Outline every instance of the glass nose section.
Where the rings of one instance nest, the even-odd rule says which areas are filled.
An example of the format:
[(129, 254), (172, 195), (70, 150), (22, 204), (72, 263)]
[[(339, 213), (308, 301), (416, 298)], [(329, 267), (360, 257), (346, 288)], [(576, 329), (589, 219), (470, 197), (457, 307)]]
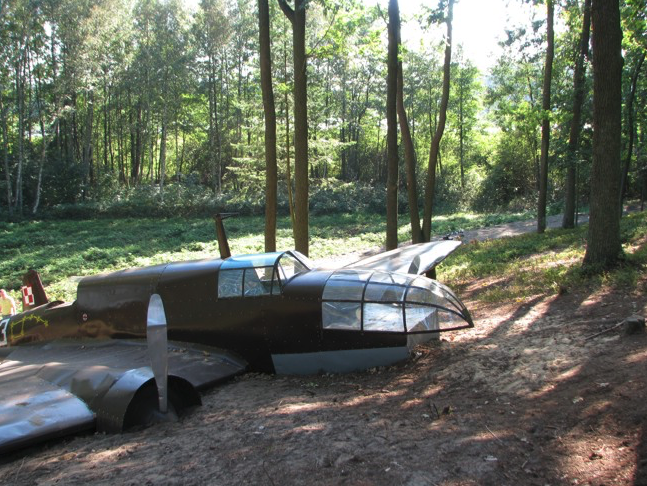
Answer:
[(436, 308), (432, 307), (407, 304), (405, 307), (405, 319), (407, 332), (411, 333), (415, 332), (434, 331), (439, 331), (439, 316)]
[(471, 316), (463, 304), (450, 289), (436, 281), (422, 276), (416, 276), (376, 271), (341, 270), (333, 274), (326, 283), (322, 298), (322, 316), (324, 329), (356, 330), (372, 332), (424, 333), (445, 331), (473, 327)]
[(435, 332), (447, 331), (469, 327), (473, 327), (473, 322), (468, 310), (450, 289), (437, 281), (422, 277), (417, 277), (410, 285), (405, 296), (404, 310), (406, 329), (408, 333)]

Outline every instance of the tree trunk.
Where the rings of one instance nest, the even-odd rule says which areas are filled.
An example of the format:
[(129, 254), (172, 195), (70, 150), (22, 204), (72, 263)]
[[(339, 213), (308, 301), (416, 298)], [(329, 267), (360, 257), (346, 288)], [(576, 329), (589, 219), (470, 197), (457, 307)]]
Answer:
[[(290, 134), (289, 111), (289, 96), (287, 91), (285, 91), (284, 96), (285, 120), (286, 120), (285, 131), (286, 161), (286, 178), (288, 197), (289, 210), (293, 232), (295, 227), (294, 204), (292, 185), (290, 150)], [(287, 72), (286, 70), (285, 82), (287, 86)]]
[(83, 155), (82, 160), (83, 185), (82, 196), (83, 200), (87, 199), (89, 183), (90, 167), (92, 160), (92, 134), (94, 106), (94, 93), (91, 89), (88, 93), (86, 119), (84, 131)]
[[(345, 60), (342, 66), (342, 84), (341, 89), (342, 105), (341, 112), (340, 135), (342, 144), (346, 144), (347, 120), (347, 92), (346, 88), (347, 82), (347, 63)], [(342, 181), (349, 181), (348, 172), (348, 150), (345, 146), (341, 151), (341, 171), (340, 177)]]
[(639, 180), (642, 179), (641, 189), (640, 212), (644, 210), (645, 197), (647, 196), (647, 160), (643, 159), (641, 148), (646, 146), (645, 133), (647, 132), (643, 129), (640, 134), (640, 140), (638, 144), (637, 160), (643, 160), (642, 166), (639, 172)]
[[(55, 140), (57, 152), (58, 161), (62, 163), (63, 155), (63, 141), (61, 136), (59, 106), (59, 99), (56, 88), (53, 91), (53, 109), (56, 114), (53, 129), (52, 140)], [(56, 52), (56, 44), (55, 29), (52, 29), (50, 39), (51, 72), (52, 74), (52, 85), (57, 86), (58, 84), (58, 66)]]
[(590, 18), (591, 0), (585, 0), (582, 30), (580, 38), (580, 48), (574, 72), (573, 105), (572, 111), (573, 115), (571, 122), (567, 152), (567, 169), (565, 199), (563, 219), (562, 224), (562, 228), (573, 228), (575, 223), (576, 189), (576, 160), (580, 134), (581, 130), (581, 118), (584, 95), (585, 79), (585, 66), (584, 59), (588, 55), (590, 31)]
[(40, 160), (38, 170), (37, 177), (34, 200), (31, 213), (35, 215), (38, 209), (40, 201), (42, 180), (43, 169), (45, 161), (46, 155), (46, 142), (47, 140), (45, 132), (44, 123), (41, 115), (39, 120), (41, 131), (42, 136), (41, 145), (42, 143)]
[(276, 145), (276, 117), (275, 104), (272, 83), (272, 76), (270, 42), (270, 21), (268, 0), (258, 0), (259, 10), (259, 31), (260, 53), (261, 84), (265, 122), (265, 159), (266, 163), (265, 212), (265, 252), (276, 252), (277, 187), (278, 180)]
[(633, 152), (634, 138), (634, 120), (633, 105), (635, 97), (639, 75), (645, 58), (645, 53), (643, 52), (640, 56), (635, 67), (632, 77), (631, 87), (627, 103), (627, 118), (628, 144), (621, 181), (620, 196), (620, 214), (622, 217), (624, 199), (626, 194), (627, 186), (627, 181)]
[(397, 248), (398, 210), (397, 192), (398, 188), (398, 168), (399, 162), (398, 158), (397, 105), (398, 57), (398, 36), (399, 10), (397, 0), (389, 0), (388, 11), (389, 22), (388, 27), (387, 91), (386, 111), (387, 125), (387, 173), (386, 196), (386, 250)]
[(112, 91), (109, 87), (108, 91), (107, 114), (106, 112), (107, 120), (107, 127), (106, 127), (108, 134), (108, 145), (110, 165), (110, 170), (114, 173), (115, 168), (114, 157), (114, 153), (112, 131), (112, 124), (110, 116), (111, 110), (112, 96)]
[(11, 219), (13, 215), (12, 196), (11, 175), (9, 166), (8, 145), (7, 113), (4, 107), (2, 94), (3, 90), (0, 85), (0, 122), (2, 125), (2, 130), (3, 142), (2, 146), (3, 156), (3, 164), (5, 173), (6, 189), (6, 195), (8, 214), (9, 218)]
[[(221, 93), (223, 89), (222, 62), (219, 79), (220, 89), (217, 89), (215, 82), (215, 70), (213, 74), (214, 81), (212, 89), (213, 89), (213, 117), (215, 129), (215, 143), (217, 147), (217, 152), (218, 156), (216, 168), (217, 169), (216, 180), (217, 183), (216, 188), (216, 193), (220, 194), (222, 190), (222, 174), (223, 170), (222, 155), (222, 147), (221, 124), (219, 120), (218, 111), (219, 107), (217, 94), (219, 90)], [(228, 115), (225, 113), (225, 120)], [(214, 70), (215, 68), (215, 59), (214, 61)]]
[(167, 135), (167, 108), (166, 103), (163, 108), (162, 118), (161, 125), (161, 136), (159, 154), (159, 179), (160, 195), (163, 201), (163, 196), (164, 186), (166, 171), (166, 157)]
[(215, 69), (215, 61), (211, 54), (209, 57), (209, 65), (208, 84), (207, 88), (208, 92), (209, 110), (209, 156), (211, 168), (211, 172), (214, 194), (218, 194), (218, 177), (216, 153), (216, 131), (215, 127), (217, 106), (216, 108)]
[(79, 139), (79, 130), (77, 122), (77, 115), (78, 111), (77, 100), (77, 94), (75, 91), (71, 97), (72, 116), (70, 129), (69, 146), (69, 150), (70, 162), (74, 164), (82, 162), (82, 156), (81, 143)]
[(452, 45), (452, 28), (453, 8), (454, 0), (449, 0), (446, 21), (447, 26), (446, 43), (443, 72), (443, 81), (442, 94), (438, 122), (434, 136), (431, 144), (426, 184), (425, 193), (425, 201), (422, 233), (424, 241), (430, 241), (433, 207), (433, 201), (435, 194), (436, 168), (438, 164), (440, 143), (443, 135), (446, 121), (450, 84), (451, 49)]
[(278, 0), (282, 10), (292, 24), (293, 38), (294, 90), (294, 123), (295, 127), (294, 140), (295, 188), (295, 223), (294, 232), (296, 249), (307, 256), (309, 247), (308, 229), (309, 225), (308, 202), (308, 131), (307, 108), (307, 83), (305, 37), (307, 0), (295, 0), (295, 9), (291, 9), (285, 0)]
[(122, 113), (119, 93), (117, 91), (116, 104), (116, 108), (117, 144), (118, 156), (117, 161), (119, 173), (119, 179), (126, 187), (128, 184), (128, 179), (126, 178), (125, 159), (125, 154), (127, 142), (123, 134), (123, 127), (125, 124), (120, 116), (121, 111)]
[(552, 69), (554, 54), (554, 31), (553, 27), (554, 11), (554, 5), (553, 0), (547, 0), (546, 4), (547, 8), (547, 46), (544, 70), (542, 104), (542, 130), (540, 164), (537, 233), (543, 233), (546, 228), (546, 216), (548, 173), (548, 161), (550, 134), (551, 87), (552, 77)]
[(593, 74), (594, 88), (593, 111), (593, 161), (591, 177), (590, 215), (586, 253), (583, 265), (593, 267), (609, 267), (616, 264), (621, 253), (620, 232), (620, 216), (617, 208), (620, 192), (621, 122), (621, 84), (623, 60), (621, 53), (622, 34), (620, 23), (619, 0), (592, 0), (593, 57)]
[(107, 84), (107, 77), (104, 72), (103, 87), (103, 150), (103, 154), (104, 170), (107, 170), (109, 168), (108, 159), (109, 150), (108, 145), (108, 106), (109, 100)]
[(37, 81), (36, 85), (37, 89), (36, 93), (36, 97), (38, 108), (39, 122), (41, 133), (41, 152), (40, 161), (38, 169), (37, 179), (34, 200), (32, 208), (32, 215), (36, 214), (39, 206), (41, 193), (42, 175), (46, 156), (47, 140), (43, 112), (43, 108), (41, 94), (41, 82), (40, 77), (37, 77)]
[[(403, 99), (403, 76), (402, 61), (399, 60), (397, 78), (398, 78), (397, 89), (397, 108), (402, 142), (404, 146), (406, 170), (408, 199), (413, 244), (423, 242), (418, 208), (416, 172), (416, 162), (415, 151)], [(400, 30), (398, 21), (398, 46), (400, 43)]]
[(459, 154), (460, 176), (461, 189), (463, 192), (465, 188), (464, 171), (464, 116), (463, 105), (464, 103), (463, 80), (459, 78), (459, 147)]
[(23, 211), (22, 204), (22, 175), (24, 155), (24, 79), (22, 54), (19, 54), (19, 59), (16, 68), (16, 85), (18, 112), (18, 161), (16, 178), (15, 197), (15, 207), (21, 216)]

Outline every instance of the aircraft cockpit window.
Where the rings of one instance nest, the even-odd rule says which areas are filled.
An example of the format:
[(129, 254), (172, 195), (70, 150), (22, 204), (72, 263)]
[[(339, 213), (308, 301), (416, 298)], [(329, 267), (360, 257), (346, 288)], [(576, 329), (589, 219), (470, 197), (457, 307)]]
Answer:
[(404, 322), (402, 308), (402, 304), (392, 303), (385, 304), (379, 303), (364, 303), (364, 314), (363, 327), (365, 331), (371, 331), (404, 332)]
[(371, 274), (371, 271), (347, 270), (339, 270), (331, 275), (328, 280), (324, 289), (323, 300), (361, 301), (367, 281)]
[(218, 277), (218, 297), (221, 298), (238, 297), (242, 296), (242, 286), (244, 270), (242, 269), (233, 269), (229, 270), (220, 270)]
[(324, 329), (361, 330), (361, 303), (357, 302), (346, 302), (332, 301), (330, 302), (323, 302), (322, 313), (323, 325)]
[(249, 268), (245, 270), (244, 279), (244, 296), (253, 296), (270, 295), (272, 291), (273, 275), (273, 267), (255, 267), (253, 268)]
[[(419, 305), (408, 305), (406, 308), (406, 315), (408, 332), (414, 332), (431, 331), (439, 329), (438, 310), (434, 307)], [(447, 314), (451, 319), (451, 314)]]
[(448, 308), (453, 311), (462, 312), (463, 307), (459, 300), (448, 288), (428, 279), (420, 277), (414, 280), (407, 294), (406, 298), (407, 302), (433, 305)]
[(250, 267), (243, 269), (221, 269), (218, 278), (218, 298), (249, 297), (269, 295), (278, 293), (278, 283), (275, 282), (272, 266), (266, 267)]
[(298, 251), (296, 250), (291, 250), (290, 253), (292, 254), (309, 270), (316, 267), (314, 266), (316, 266), (313, 261)]
[(280, 258), (277, 266), (280, 278), (282, 282), (286, 282), (296, 275), (307, 272), (311, 269), (289, 252), (285, 252)]
[(369, 283), (366, 290), (365, 299), (369, 301), (388, 302), (398, 302), (402, 300), (406, 291), (406, 287), (402, 286)]

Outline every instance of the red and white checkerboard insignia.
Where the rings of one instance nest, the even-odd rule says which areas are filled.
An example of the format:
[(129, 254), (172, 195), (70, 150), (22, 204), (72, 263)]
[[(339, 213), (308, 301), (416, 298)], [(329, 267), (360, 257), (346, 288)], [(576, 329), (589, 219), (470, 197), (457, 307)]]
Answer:
[(22, 290), (23, 298), (23, 303), (28, 306), (33, 306), (35, 302), (31, 286), (23, 286), (21, 290)]

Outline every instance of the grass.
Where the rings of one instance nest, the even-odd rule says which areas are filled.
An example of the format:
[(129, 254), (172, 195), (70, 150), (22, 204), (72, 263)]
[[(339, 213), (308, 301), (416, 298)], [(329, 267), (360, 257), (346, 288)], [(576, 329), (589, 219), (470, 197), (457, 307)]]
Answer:
[[(217, 256), (218, 252), (213, 221), (203, 218), (175, 218), (167, 219), (133, 218), (131, 219), (0, 223), (0, 285), (18, 298), (22, 274), (29, 268), (38, 269), (51, 299), (71, 300), (75, 298), (78, 277), (131, 267)], [(548, 231), (544, 236), (531, 234), (486, 243), (465, 245), (441, 266), (440, 279), (452, 286), (460, 287), (475, 279), (493, 276), (502, 283), (485, 291), (482, 298), (494, 301), (521, 297), (536, 292), (555, 292), (598, 279), (600, 283), (635, 285), (647, 261), (647, 252), (644, 237), (647, 232), (647, 222), (643, 212), (623, 218), (622, 227), (628, 261), (621, 269), (596, 277), (585, 276), (579, 269), (584, 250), (585, 229)], [(329, 216), (310, 216), (310, 255), (313, 259), (378, 247), (384, 243), (385, 219), (376, 214), (337, 214)], [(263, 252), (263, 218), (248, 216), (229, 219), (225, 223), (233, 254)], [(528, 214), (496, 215), (461, 214), (439, 216), (434, 219), (434, 233), (441, 234), (460, 229), (466, 230), (532, 217)], [(289, 218), (278, 218), (277, 249), (288, 249), (293, 247)], [(409, 223), (400, 225), (398, 235), (401, 243), (409, 239)]]
[(478, 294), (478, 298), (487, 302), (501, 302), (526, 299), (531, 296), (565, 293), (582, 287), (590, 288), (607, 286), (634, 290), (646, 273), (647, 263), (647, 214), (643, 212), (624, 216), (621, 222), (621, 237), (623, 242), (624, 258), (618, 267), (610, 271), (596, 273), (582, 268), (588, 225), (584, 225), (572, 230), (549, 230), (543, 235), (531, 233), (515, 237), (465, 245), (439, 267), (439, 279), (460, 291), (476, 279), (489, 283)]

